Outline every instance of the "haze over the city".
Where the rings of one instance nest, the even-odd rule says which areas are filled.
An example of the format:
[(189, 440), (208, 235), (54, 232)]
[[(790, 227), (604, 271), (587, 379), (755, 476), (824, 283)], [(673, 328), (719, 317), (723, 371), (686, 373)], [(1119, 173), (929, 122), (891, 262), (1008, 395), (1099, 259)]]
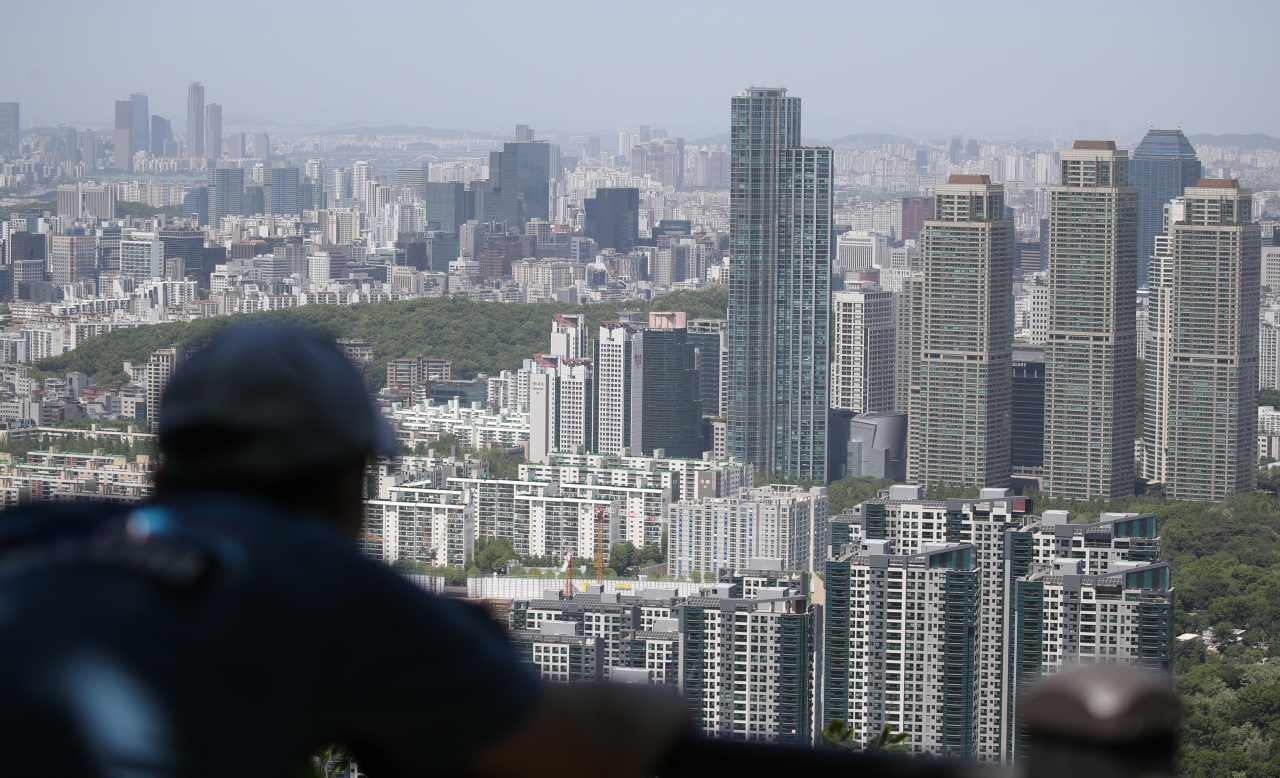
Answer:
[(196, 16), (153, 1), (125, 0), (109, 8), (77, 0), (59, 6), (59, 17), (79, 33), (54, 47), (47, 35), (10, 36), (1, 54), (7, 99), (22, 103), (24, 124), (110, 126), (114, 98), (145, 91), (153, 112), (177, 121), (184, 115), (187, 84), (200, 80), (227, 112), (225, 125), (277, 129), (362, 124), (507, 131), (516, 122), (580, 133), (650, 124), (693, 139), (727, 131), (726, 97), (749, 84), (783, 86), (805, 97), (805, 137), (825, 142), (855, 132), (883, 132), (915, 137), (1015, 137), (1066, 134), (1082, 120), (1106, 123), (1113, 136), (1136, 140), (1150, 123), (1199, 133), (1280, 134), (1280, 108), (1258, 91), (1280, 17), (1277, 3), (1239, 0), (1212, 6), (1188, 2), (1033, 4), (1008, 2), (889, 4), (822, 2), (650, 2), (638, 5), (561, 2), (416, 3), (400, 0), (360, 7), (332, 1), (264, 3), (230, 0)]

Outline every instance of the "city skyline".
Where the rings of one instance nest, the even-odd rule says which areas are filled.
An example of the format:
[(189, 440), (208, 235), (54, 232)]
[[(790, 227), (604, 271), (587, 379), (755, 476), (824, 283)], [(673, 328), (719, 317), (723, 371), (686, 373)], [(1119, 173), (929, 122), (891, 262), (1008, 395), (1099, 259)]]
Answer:
[[(325, 13), (300, 14), (289, 4), (265, 8), (234, 2), (207, 24), (194, 29), (159, 15), (147, 15), (155, 57), (103, 61), (72, 49), (53, 61), (43, 57), (36, 38), (13, 41), (9, 54), (14, 69), (2, 99), (24, 103), (29, 120), (109, 126), (110, 101), (140, 91), (150, 96), (152, 113), (174, 120), (186, 115), (186, 85), (197, 80), (208, 86), (210, 98), (226, 105), (229, 128), (247, 116), (275, 126), (359, 122), (480, 130), (506, 127), (515, 121), (585, 133), (607, 121), (621, 128), (647, 123), (687, 137), (706, 137), (726, 131), (714, 98), (753, 83), (782, 85), (811, 97), (808, 126), (814, 138), (828, 140), (850, 133), (872, 131), (923, 137), (955, 134), (1016, 138), (1015, 128), (1065, 128), (1082, 120), (1106, 122), (1121, 140), (1148, 126), (1183, 126), (1210, 133), (1259, 132), (1280, 137), (1280, 112), (1266, 101), (1251, 100), (1246, 80), (1222, 81), (1192, 72), (1179, 79), (1167, 79), (1166, 52), (1195, 49), (1206, 56), (1266, 50), (1266, 18), (1277, 19), (1276, 8), (1260, 2), (1238, 2), (1224, 16), (1241, 20), (1233, 34), (1209, 41), (1183, 19), (1197, 11), (1190, 3), (1087, 4), (1068, 14), (1001, 3), (978, 9), (925, 4), (908, 29), (887, 9), (811, 4), (833, 30), (881, 30), (861, 36), (854, 50), (837, 44), (811, 47), (802, 55), (767, 44), (769, 31), (754, 23), (750, 7), (706, 4), (693, 13), (673, 5), (627, 20), (628, 39), (649, 42), (651, 57), (607, 59), (591, 54), (565, 67), (562, 58), (520, 58), (515, 41), (559, 34), (566, 18), (600, 41), (616, 28), (609, 12), (587, 14), (580, 4), (561, 4), (548, 14), (497, 3), (485, 31), (498, 55), (479, 68), (457, 68), (474, 52), (472, 37), (441, 32), (466, 28), (475, 8), (396, 6), (385, 9), (398, 23), (383, 27), (390, 65), (422, 69), (414, 101), (405, 101), (399, 79), (383, 85), (364, 69), (336, 69), (325, 78), (286, 90), (258, 90), (263, 73), (286, 72), (296, 61), (288, 47), (273, 47), (250, 58), (217, 58), (155, 72), (153, 60), (182, 62), (190, 48), (224, 48), (238, 33), (242, 11), (265, 28), (285, 29), (312, 46), (345, 45), (345, 28), (324, 24)], [(930, 84), (940, 64), (971, 49), (1005, 51), (1013, 63), (1032, 56), (1042, 31), (1083, 40), (1100, 14), (1116, 28), (1135, 30), (1124, 53), (1090, 58), (1071, 72), (1032, 71), (1039, 80), (1022, 88), (1040, 93), (1070, 92), (1073, 100), (1038, 107), (1024, 99), (972, 102), (962, 90), (932, 90), (928, 101), (896, 98), (877, 111), (873, 97), (879, 84)], [(694, 46), (662, 43), (674, 19), (721, 26)], [(534, 85), (567, 78), (590, 100), (543, 100)], [(101, 20), (99, 35), (136, 34), (124, 25), (143, 4), (130, 4)], [(663, 90), (647, 89), (656, 57), (674, 74), (696, 69), (697, 78), (672, 78)], [(421, 51), (404, 43), (432, 30), (432, 45), (411, 59), (396, 52)], [(732, 47), (751, 48), (751, 64), (743, 68)], [(1199, 94), (1214, 94), (1212, 103), (1198, 102)], [(913, 57), (899, 54), (907, 42)], [(1087, 92), (1072, 88), (1090, 82)]]

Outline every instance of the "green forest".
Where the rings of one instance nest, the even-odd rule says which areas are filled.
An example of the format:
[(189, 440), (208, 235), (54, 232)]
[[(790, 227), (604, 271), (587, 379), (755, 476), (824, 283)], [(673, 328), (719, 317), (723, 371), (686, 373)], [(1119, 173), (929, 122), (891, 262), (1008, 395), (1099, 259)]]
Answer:
[(384, 383), (386, 361), (419, 354), (452, 360), (454, 378), (473, 378), (477, 373), (519, 369), (523, 360), (549, 349), (553, 313), (586, 313), (590, 329), (616, 317), (621, 310), (654, 311), (673, 310), (686, 312), (690, 318), (724, 318), (728, 294), (724, 286), (711, 286), (695, 291), (677, 291), (651, 301), (592, 305), (487, 303), (458, 298), (428, 298), (348, 306), (318, 305), (124, 329), (90, 338), (71, 352), (39, 361), (35, 366), (44, 371), (64, 370), (84, 372), (100, 384), (127, 379), (121, 363), (145, 361), (153, 351), (177, 343), (189, 348), (203, 344), (228, 328), (253, 324), (287, 325), (309, 330), (327, 339), (352, 338), (366, 340), (374, 349), (373, 381), (375, 390)]

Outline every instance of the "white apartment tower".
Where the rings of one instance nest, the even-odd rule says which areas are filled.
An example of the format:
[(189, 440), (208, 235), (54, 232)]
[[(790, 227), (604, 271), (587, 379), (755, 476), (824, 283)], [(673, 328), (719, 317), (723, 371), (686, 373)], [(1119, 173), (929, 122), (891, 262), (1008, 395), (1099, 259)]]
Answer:
[(1046, 343), (1044, 490), (1049, 495), (1086, 500), (1095, 498), (1114, 499), (1132, 495), (1135, 421), (1136, 303), (1138, 219), (1138, 188), (1129, 184), (1129, 152), (1116, 149), (1114, 141), (1076, 141), (1073, 148), (1061, 151), (1061, 185), (1050, 188), (1049, 267), (1050, 310)]
[(588, 359), (588, 334), (585, 314), (554, 314), (553, 318), (551, 338), (551, 354), (569, 359)]
[(947, 183), (937, 186), (935, 219), (925, 220), (922, 232), (922, 272), (912, 278), (913, 333), (907, 465), (909, 481), (960, 486), (1007, 487), (1010, 477), (1010, 406), (1013, 323), (1012, 271), (1014, 248), (1014, 224), (1004, 213), (1004, 188), (985, 175), (952, 175)]
[(1221, 500), (1231, 493), (1256, 489), (1257, 444), (1254, 413), (1259, 383), (1259, 312), (1261, 261), (1261, 227), (1252, 221), (1252, 192), (1230, 179), (1201, 179), (1196, 186), (1187, 188), (1179, 211), (1157, 238), (1149, 270), (1151, 317), (1146, 346), (1144, 452), (1145, 476), (1164, 485), (1165, 496), (1179, 500)]
[(643, 439), (643, 344), (642, 333), (627, 323), (616, 321), (601, 322), (599, 335), (595, 345), (596, 441), (593, 452), (603, 454), (620, 454), (624, 448), (630, 449), (640, 446)]
[(835, 345), (831, 370), (831, 407), (859, 412), (893, 412), (895, 405), (895, 370), (897, 359), (897, 335), (895, 294), (887, 291), (862, 290), (832, 293), (832, 314)]

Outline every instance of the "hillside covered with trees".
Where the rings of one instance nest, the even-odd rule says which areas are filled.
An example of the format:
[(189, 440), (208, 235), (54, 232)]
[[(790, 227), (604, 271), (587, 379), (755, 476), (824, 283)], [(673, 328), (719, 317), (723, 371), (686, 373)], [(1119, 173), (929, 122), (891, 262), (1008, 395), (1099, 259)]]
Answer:
[(274, 311), (213, 317), (190, 322), (168, 323), (119, 330), (90, 338), (69, 353), (39, 361), (35, 366), (42, 371), (66, 370), (84, 372), (100, 384), (125, 379), (122, 362), (145, 362), (153, 351), (177, 343), (187, 347), (198, 346), (227, 329), (248, 324), (275, 324), (302, 328), (328, 339), (355, 338), (371, 343), (374, 353), (373, 377), (376, 389), (384, 382), (386, 361), (419, 354), (452, 360), (454, 377), (471, 378), (481, 371), (491, 374), (519, 368), (526, 357), (549, 350), (551, 322), (553, 313), (586, 313), (590, 329), (617, 317), (619, 311), (684, 311), (692, 318), (725, 318), (728, 291), (722, 286), (711, 286), (695, 291), (678, 291), (651, 301), (580, 306), (567, 304), (514, 304), (475, 302), (462, 298), (426, 298), (352, 306), (310, 305)]

